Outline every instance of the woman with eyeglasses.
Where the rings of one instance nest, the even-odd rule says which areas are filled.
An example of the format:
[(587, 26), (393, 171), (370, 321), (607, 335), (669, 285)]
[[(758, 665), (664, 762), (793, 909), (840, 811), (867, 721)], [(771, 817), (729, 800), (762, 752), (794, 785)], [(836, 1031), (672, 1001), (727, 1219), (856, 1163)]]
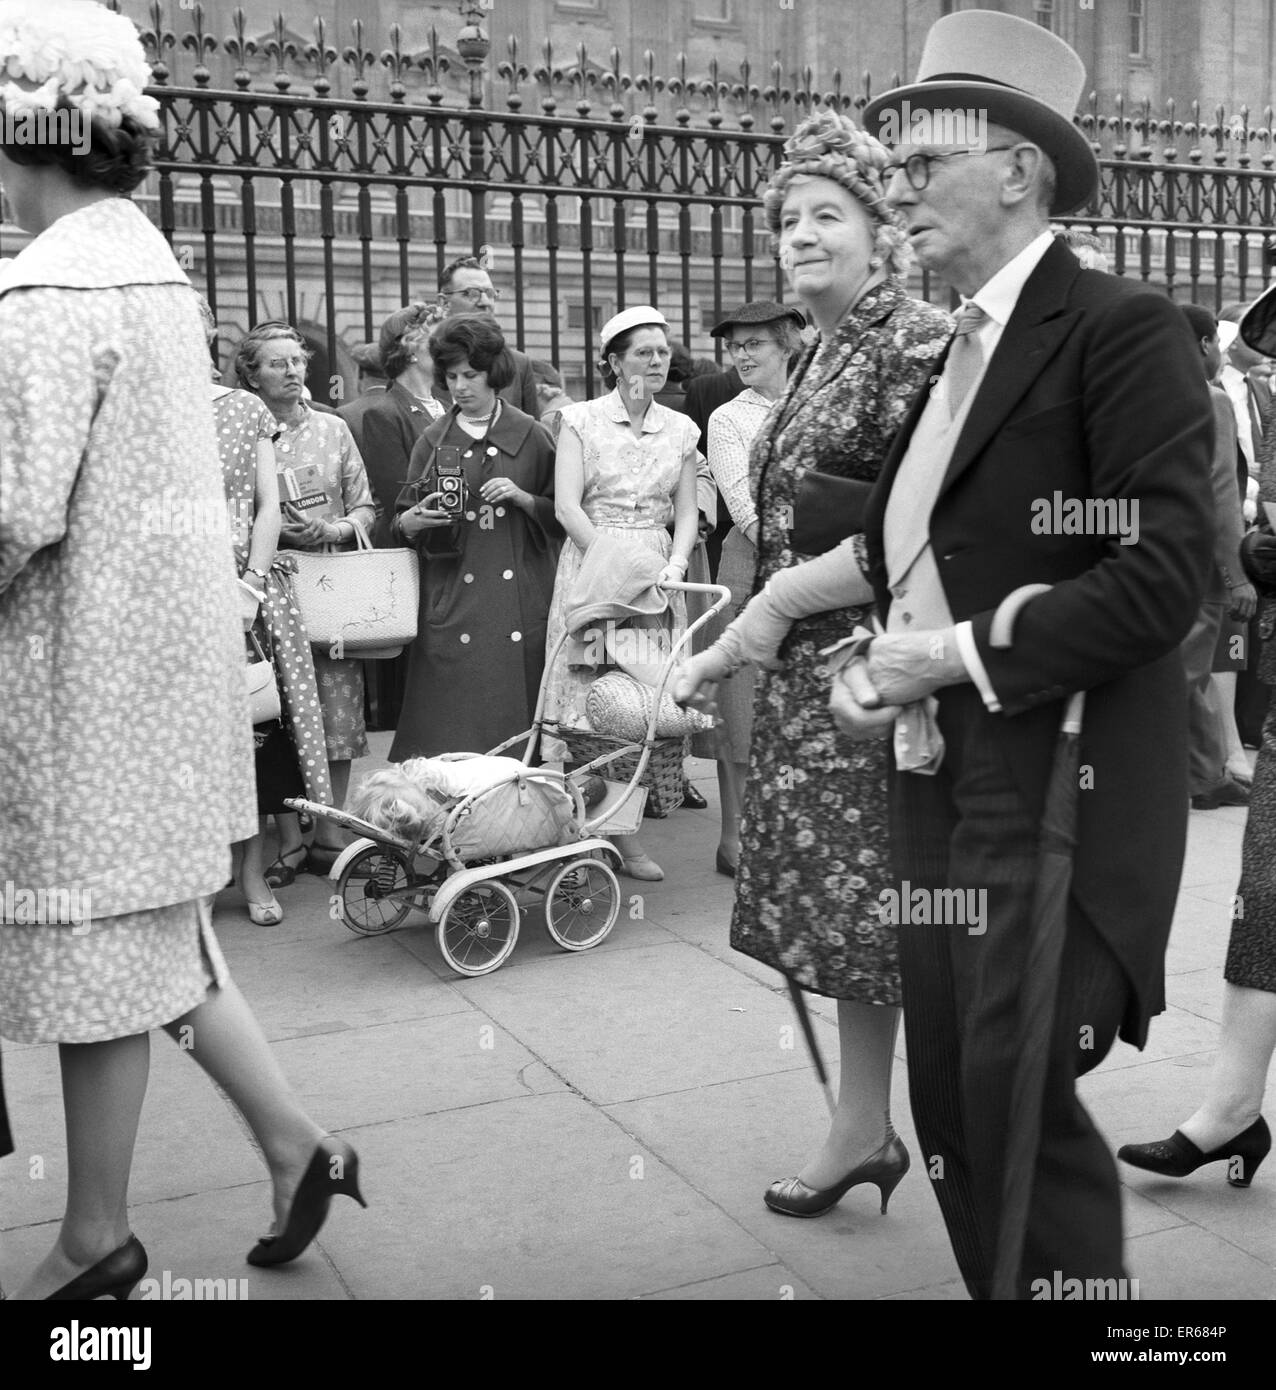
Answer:
[[(598, 536), (654, 552), (661, 565), (659, 582), (684, 580), (698, 535), (697, 469), (700, 459), (697, 429), (689, 417), (660, 405), (654, 398), (664, 386), (671, 358), (668, 323), (654, 306), (642, 305), (621, 311), (603, 326), (601, 372), (608, 395), (564, 408), (556, 458), (555, 506), (567, 537), (560, 557), (549, 616), (547, 647), (552, 652), (567, 623), (570, 601), (588, 549)], [(548, 682), (545, 717), (563, 727), (591, 728), (585, 700), (597, 670), (573, 667), (565, 648)], [(635, 836), (615, 836), (625, 874), (638, 880), (659, 881), (664, 873)], [(684, 633), (688, 621), (682, 593), (670, 592), (671, 635)]]
[(844, 501), (843, 542), (816, 560), (795, 548), (794, 531), (810, 546), (811, 485), (825, 474), (862, 483), (875, 481), (892, 438), (952, 332), (948, 314), (907, 296), (900, 275), (908, 262), (905, 236), (885, 198), (886, 149), (845, 116), (825, 111), (799, 126), (764, 197), (764, 213), (791, 284), (820, 336), (807, 348), (753, 442), (749, 464), (758, 517), (758, 594), (712, 649), (692, 659), (675, 688), (675, 699), (710, 704), (716, 684), (749, 660), (759, 666), (731, 933), (733, 947), (783, 972), (804, 989), (837, 999), (841, 1065), (838, 1104), (828, 1135), (795, 1176), (772, 1184), (763, 1200), (779, 1214), (810, 1217), (829, 1211), (854, 1185), (877, 1185), (883, 1206), (911, 1163), (889, 1120), (892, 1066), (901, 1000), (893, 927), (881, 919), (881, 892), (890, 887), (886, 789), (888, 750), (885, 742), (852, 742), (836, 729), (828, 705), (828, 674), (822, 650), (847, 636), (870, 612), (873, 591), (861, 568), (864, 536), (854, 499)]
[[(257, 325), (240, 342), (233, 361), (239, 385), (261, 398), (280, 426), (275, 445), (283, 523), (280, 533), (280, 547), (312, 551), (355, 546), (356, 524), (370, 535), (376, 514), (365, 468), (347, 423), (336, 415), (313, 411), (305, 398), (305, 380), (310, 354), (302, 335), (285, 322), (270, 321)], [(367, 755), (362, 662), (317, 646), (312, 647), (334, 804), (343, 807), (348, 786), (351, 760)], [(271, 888), (290, 886), (305, 868), (326, 874), (344, 847), (341, 830), (324, 818), (318, 821), (312, 846), (304, 845), (297, 815), (290, 813), (275, 816), (280, 836), (279, 854), (264, 876)]]
[[(493, 285), (486, 259), (473, 256), (464, 256), (455, 260), (445, 267), (439, 278), (439, 304), (449, 318), (463, 314), (479, 314), (495, 324), (497, 307), (502, 292)], [(505, 401), (536, 420), (540, 418), (536, 380), (529, 357), (507, 344), (506, 349), (513, 363), (513, 379), (498, 393)], [(446, 407), (451, 405), (450, 395), (443, 386), (435, 389), (438, 398)]]

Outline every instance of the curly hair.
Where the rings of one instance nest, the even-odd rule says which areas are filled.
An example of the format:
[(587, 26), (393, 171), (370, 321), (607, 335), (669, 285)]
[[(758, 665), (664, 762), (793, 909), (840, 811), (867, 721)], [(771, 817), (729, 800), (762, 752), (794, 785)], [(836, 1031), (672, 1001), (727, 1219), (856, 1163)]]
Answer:
[(249, 373), (255, 373), (260, 366), (260, 354), (263, 343), (278, 338), (288, 338), (298, 343), (308, 362), (313, 355), (301, 334), (285, 321), (266, 321), (257, 325), (246, 334), (237, 346), (233, 361), (233, 369), (237, 385), (255, 394), (259, 388), (250, 378)]
[[(124, 116), (115, 128), (94, 117), (88, 124), (89, 148), (85, 152), (79, 143), (26, 142), (9, 144), (0, 139), (0, 151), (15, 164), (25, 166), (57, 166), (76, 182), (102, 188), (117, 194), (129, 194), (142, 183), (151, 170), (152, 136), (132, 117)], [(83, 121), (82, 113), (61, 96), (54, 111), (64, 111), (77, 122)]]
[(826, 178), (846, 189), (863, 206), (875, 225), (874, 253), (891, 272), (898, 274), (907, 269), (912, 257), (899, 217), (886, 201), (884, 172), (891, 159), (886, 147), (848, 117), (825, 109), (802, 122), (784, 146), (784, 161), (773, 176), (763, 196), (764, 219), (773, 239), (773, 250), (779, 250), (781, 211), (788, 188), (794, 179), (801, 176)]
[(435, 385), (442, 391), (448, 391), (446, 375), (448, 369), (455, 369), (467, 361), (474, 370), (486, 373), (489, 387), (498, 392), (513, 382), (516, 376), (516, 366), (499, 328), (484, 315), (464, 314), (447, 318), (435, 331), (430, 340), (430, 352), (433, 360)]
[(384, 375), (391, 380), (397, 379), (409, 366), (421, 340), (428, 339), (430, 333), (445, 317), (436, 305), (418, 302), (407, 305), (388, 316), (380, 330), (377, 353)]

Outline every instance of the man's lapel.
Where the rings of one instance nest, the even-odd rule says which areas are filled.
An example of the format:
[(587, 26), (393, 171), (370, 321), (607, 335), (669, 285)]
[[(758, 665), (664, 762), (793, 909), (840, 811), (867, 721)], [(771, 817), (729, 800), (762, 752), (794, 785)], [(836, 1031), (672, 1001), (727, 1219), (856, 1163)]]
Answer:
[(981, 453), (1044, 370), (1080, 320), (1082, 311), (1066, 309), (1067, 295), (1080, 269), (1068, 249), (1057, 243), (1051, 246), (1027, 281), (985, 372), (955, 447), (940, 492), (940, 498)]

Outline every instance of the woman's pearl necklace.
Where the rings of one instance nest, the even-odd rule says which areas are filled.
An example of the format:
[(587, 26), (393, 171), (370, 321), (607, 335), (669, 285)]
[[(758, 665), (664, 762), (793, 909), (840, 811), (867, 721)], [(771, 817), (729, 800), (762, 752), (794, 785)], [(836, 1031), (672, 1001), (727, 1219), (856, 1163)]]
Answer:
[(488, 424), (493, 421), (500, 409), (501, 402), (498, 397), (492, 409), (484, 416), (473, 417), (466, 414), (462, 408), (460, 414), (463, 421), (476, 426)]

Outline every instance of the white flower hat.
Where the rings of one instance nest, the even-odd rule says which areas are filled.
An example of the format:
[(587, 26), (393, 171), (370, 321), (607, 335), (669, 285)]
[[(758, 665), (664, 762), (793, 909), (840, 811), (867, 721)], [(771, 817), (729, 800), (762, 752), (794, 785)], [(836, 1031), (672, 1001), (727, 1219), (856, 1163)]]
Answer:
[(148, 131), (159, 128), (159, 103), (143, 91), (152, 78), (135, 25), (128, 19), (91, 0), (0, 0), (0, 100), (12, 116), (40, 110), (53, 111), (61, 101), (80, 110), (90, 119), (115, 129), (126, 116)]

